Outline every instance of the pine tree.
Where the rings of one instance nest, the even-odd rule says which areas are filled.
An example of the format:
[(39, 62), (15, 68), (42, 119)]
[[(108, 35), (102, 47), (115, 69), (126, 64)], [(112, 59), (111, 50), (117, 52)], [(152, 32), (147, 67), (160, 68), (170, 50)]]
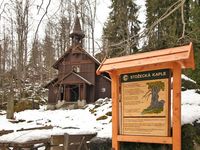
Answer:
[[(182, 37), (181, 36), (182, 25), (181, 18), (181, 13), (180, 9), (178, 9), (172, 14), (166, 18), (162, 21), (161, 21), (148, 33), (147, 38), (147, 44), (146, 48), (147, 50), (160, 49), (168, 47), (172, 47), (177, 44), (178, 38)], [(173, 0), (164, 1), (160, 0), (150, 0), (146, 1), (146, 9), (147, 13), (146, 26), (147, 29), (151, 28), (152, 24), (158, 20), (168, 9), (174, 2)]]
[(105, 40), (106, 38), (108, 47), (107, 46), (109, 58), (110, 57), (119, 56), (129, 54), (136, 52), (137, 52), (138, 40), (138, 36), (136, 36), (140, 28), (139, 26), (140, 22), (138, 19), (138, 13), (139, 7), (135, 4), (134, 0), (124, 0), (126, 1), (118, 0), (112, 0), (111, 10), (112, 9), (107, 22), (104, 29), (104, 38)]
[(190, 24), (189, 24), (191, 29), (189, 33), (188, 32), (188, 37), (190, 37), (191, 41), (192, 43), (193, 41), (193, 45), (195, 57), (195, 69), (194, 71), (190, 70), (187, 73), (186, 71), (187, 75), (188, 75), (196, 81), (200, 88), (200, 77), (199, 79), (200, 73), (200, 41), (200, 9), (200, 1), (198, 0), (193, 1), (191, 0), (190, 2), (191, 6), (191, 10), (189, 16), (190, 14)]
[(70, 42), (70, 38), (68, 38), (70, 33), (70, 23), (64, 15), (62, 16), (61, 17), (59, 23), (59, 35), (60, 49), (61, 55), (64, 54), (64, 53), (67, 47), (68, 48), (69, 48)]
[[(183, 8), (183, 13), (181, 7), (179, 8), (169, 16), (162, 21), (157, 24), (147, 36), (147, 40), (148, 40), (146, 47), (147, 50), (159, 49), (163, 48), (172, 47), (179, 45), (183, 45), (189, 42), (193, 42), (193, 46), (195, 51), (195, 61), (196, 67), (195, 71), (189, 70), (184, 72), (196, 81), (200, 86), (200, 78), (199, 80), (200, 72), (200, 59), (199, 61), (200, 54), (200, 50), (199, 52), (200, 46), (200, 28), (199, 30), (200, 22), (200, 1), (198, 0), (185, 0)], [(166, 1), (158, 0), (150, 0), (146, 1), (147, 14), (146, 27), (147, 29), (159, 18), (168, 10), (170, 6), (175, 3), (173, 0)], [(185, 22), (185, 31), (183, 27), (183, 26), (183, 22)], [(184, 17), (183, 19), (182, 21), (182, 16)]]
[(32, 45), (31, 54), (30, 62), (31, 66), (35, 67), (39, 67), (37, 66), (41, 63), (39, 62), (43, 60), (39, 59), (41, 58), (41, 44), (38, 38), (36, 38)]
[(48, 22), (46, 28), (45, 33), (45, 37), (43, 43), (43, 50), (44, 62), (44, 66), (48, 72), (48, 77), (50, 80), (53, 76), (53, 70), (52, 66), (55, 61), (55, 51), (52, 37), (53, 37), (52, 33), (53, 33), (52, 25), (51, 22)]

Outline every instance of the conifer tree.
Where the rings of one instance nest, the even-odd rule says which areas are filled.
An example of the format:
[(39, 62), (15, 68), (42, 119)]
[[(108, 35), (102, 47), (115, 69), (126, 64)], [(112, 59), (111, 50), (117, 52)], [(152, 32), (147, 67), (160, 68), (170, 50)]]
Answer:
[(190, 1), (191, 10), (189, 16), (190, 14), (190, 29), (191, 29), (189, 33), (188, 32), (188, 36), (193, 44), (194, 51), (195, 57), (195, 69), (194, 71), (190, 70), (187, 73), (186, 71), (187, 75), (188, 75), (196, 81), (200, 88), (200, 77), (199, 79), (200, 73), (200, 41), (200, 1), (198, 0), (191, 1), (193, 0)]
[(55, 52), (54, 45), (52, 37), (53, 37), (52, 34), (53, 34), (52, 23), (50, 22), (48, 22), (46, 27), (45, 34), (45, 38), (43, 42), (43, 50), (44, 62), (44, 66), (48, 72), (48, 77), (50, 80), (53, 76), (53, 70), (52, 66), (55, 61)]
[[(167, 47), (172, 47), (176, 45), (177, 45), (178, 38), (182, 37), (181, 36), (182, 30), (181, 13), (181, 9), (178, 9), (172, 14), (166, 18), (162, 21), (161, 21), (148, 33), (147, 37), (148, 43), (146, 47), (146, 49), (150, 50), (166, 48)], [(146, 9), (147, 13), (146, 17), (146, 28), (149, 29), (155, 21), (156, 22), (169, 8), (169, 7), (173, 5), (175, 1), (171, 0), (166, 1), (160, 0), (149, 0), (147, 1), (146, 2)]]
[(124, 0), (126, 1), (118, 0), (112, 0), (112, 4), (111, 7), (112, 11), (110, 13), (104, 29), (104, 38), (107, 42), (108, 56), (111, 57), (124, 55), (129, 54), (136, 52), (137, 52), (138, 40), (137, 34), (140, 29), (139, 25), (140, 21), (138, 19), (138, 13), (139, 7), (135, 4), (134, 0)]
[(34, 42), (32, 44), (31, 55), (30, 59), (30, 63), (32, 66), (33, 67), (38, 67), (41, 61), (42, 61), (41, 56), (41, 44), (38, 38), (36, 38)]
[[(188, 44), (188, 42), (193, 42), (193, 46), (195, 51), (195, 59), (196, 69), (193, 71), (191, 70), (184, 72), (196, 81), (200, 86), (200, 78), (199, 80), (200, 72), (200, 59), (199, 61), (200, 54), (200, 50), (199, 52), (200, 46), (200, 28), (199, 30), (200, 22), (200, 1), (198, 0), (185, 0), (184, 2), (183, 9), (180, 7), (170, 15), (162, 21), (157, 24), (147, 36), (147, 42), (146, 49), (148, 50), (152, 50), (170, 47), (175, 47), (173, 46)], [(170, 0), (166, 1), (158, 0), (147, 0), (146, 3), (147, 16), (146, 23), (146, 27), (147, 29), (171, 7), (176, 1)], [(175, 6), (171, 8), (175, 8), (177, 6), (173, 5)], [(185, 23), (185, 27), (184, 29), (184, 25)]]

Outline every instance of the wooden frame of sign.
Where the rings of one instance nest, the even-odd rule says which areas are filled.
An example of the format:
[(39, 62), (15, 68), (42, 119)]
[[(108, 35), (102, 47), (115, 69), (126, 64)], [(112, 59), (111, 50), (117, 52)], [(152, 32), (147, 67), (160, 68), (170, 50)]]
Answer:
[(121, 90), (119, 91), (121, 94), (121, 109), (120, 107), (121, 115), (121, 119), (120, 134), (125, 135), (140, 135), (145, 136), (143, 135), (152, 136), (170, 136), (170, 118), (169, 120), (170, 111), (169, 107), (170, 107), (171, 79), (171, 73), (170, 69), (160, 69), (162, 70), (157, 70), (142, 72), (133, 73), (125, 74), (120, 75), (120, 80)]
[[(115, 150), (119, 150), (119, 146), (120, 142), (134, 142), (149, 143), (172, 144), (173, 150), (181, 150), (181, 68), (195, 68), (192, 42), (188, 45), (155, 51), (108, 59), (104, 60), (103, 62), (97, 70), (97, 74), (104, 72), (108, 72), (112, 80), (112, 148)], [(173, 109), (172, 120), (170, 116), (171, 108), (171, 104)], [(171, 75), (173, 78), (173, 84), (171, 87)], [(170, 135), (171, 121), (172, 123), (172, 132)], [(171, 88), (173, 89), (172, 96), (170, 96)], [(174, 100), (171, 102), (170, 97)]]

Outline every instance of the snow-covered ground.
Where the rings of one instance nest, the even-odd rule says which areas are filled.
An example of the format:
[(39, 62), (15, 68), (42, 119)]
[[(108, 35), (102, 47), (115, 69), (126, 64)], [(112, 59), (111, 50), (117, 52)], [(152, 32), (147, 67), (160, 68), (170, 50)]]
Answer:
[(198, 121), (196, 122), (200, 123), (200, 94), (196, 93), (195, 94), (195, 90), (188, 90), (183, 92), (182, 91), (181, 97), (182, 95), (182, 108), (181, 106), (182, 112), (181, 110), (182, 114), (182, 124), (186, 124), (191, 123), (191, 125), (194, 121)]
[[(112, 126), (111, 108), (112, 109), (111, 103), (111, 99), (100, 99), (94, 104), (89, 104), (86, 108), (82, 109), (68, 110), (61, 109), (57, 110), (46, 110), (44, 106), (38, 110), (28, 110), (14, 114), (16, 120), (22, 120), (22, 122), (17, 123), (13, 123), (6, 119), (5, 111), (0, 111), (0, 130), (14, 130), (15, 132), (6, 135), (0, 136), (0, 142), (5, 141), (25, 142), (25, 141), (37, 139), (43, 139), (48, 138), (52, 135), (55, 135), (67, 133), (73, 134), (80, 133), (95, 133), (96, 131), (98, 137), (111, 138)], [(191, 124), (195, 121), (200, 122), (200, 94), (195, 93), (195, 90), (187, 90), (182, 92), (182, 124), (186, 124), (191, 123)], [(38, 127), (42, 127), (44, 126), (52, 126), (52, 129), (35, 130), (21, 131), (16, 130), (25, 129)], [(99, 119), (103, 117), (103, 120)]]
[[(44, 107), (38, 110), (27, 110), (14, 114), (16, 120), (21, 120), (22, 122), (17, 123), (13, 123), (6, 119), (6, 114), (4, 115), (0, 115), (0, 130), (14, 130), (15, 132), (6, 135), (0, 136), (0, 142), (7, 141), (24, 142), (30, 140), (43, 139), (48, 138), (52, 135), (55, 135), (67, 133), (73, 134), (80, 133), (98, 133), (97, 136), (100, 137), (111, 137), (111, 116), (106, 113), (111, 112), (111, 99), (100, 99), (94, 104), (90, 104), (84, 109), (66, 110), (62, 109), (56, 110), (45, 110)], [(27, 129), (37, 127), (42, 127), (44, 126), (52, 126), (52, 129), (35, 130), (21, 131), (16, 130)], [(100, 120), (97, 121), (97, 118), (101, 117), (106, 115), (106, 119)], [(6, 112), (1, 111), (2, 114)]]

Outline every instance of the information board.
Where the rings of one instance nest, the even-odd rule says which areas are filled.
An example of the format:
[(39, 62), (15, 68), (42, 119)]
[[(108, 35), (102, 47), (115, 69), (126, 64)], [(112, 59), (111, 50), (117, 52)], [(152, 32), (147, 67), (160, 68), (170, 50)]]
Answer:
[(169, 69), (163, 69), (161, 70), (157, 70), (142, 72), (123, 74), (120, 76), (121, 84), (122, 104), (121, 131), (123, 135), (140, 135), (161, 136), (169, 136), (169, 122), (170, 124), (169, 118), (170, 114), (169, 110), (170, 100), (170, 85), (171, 73)]

